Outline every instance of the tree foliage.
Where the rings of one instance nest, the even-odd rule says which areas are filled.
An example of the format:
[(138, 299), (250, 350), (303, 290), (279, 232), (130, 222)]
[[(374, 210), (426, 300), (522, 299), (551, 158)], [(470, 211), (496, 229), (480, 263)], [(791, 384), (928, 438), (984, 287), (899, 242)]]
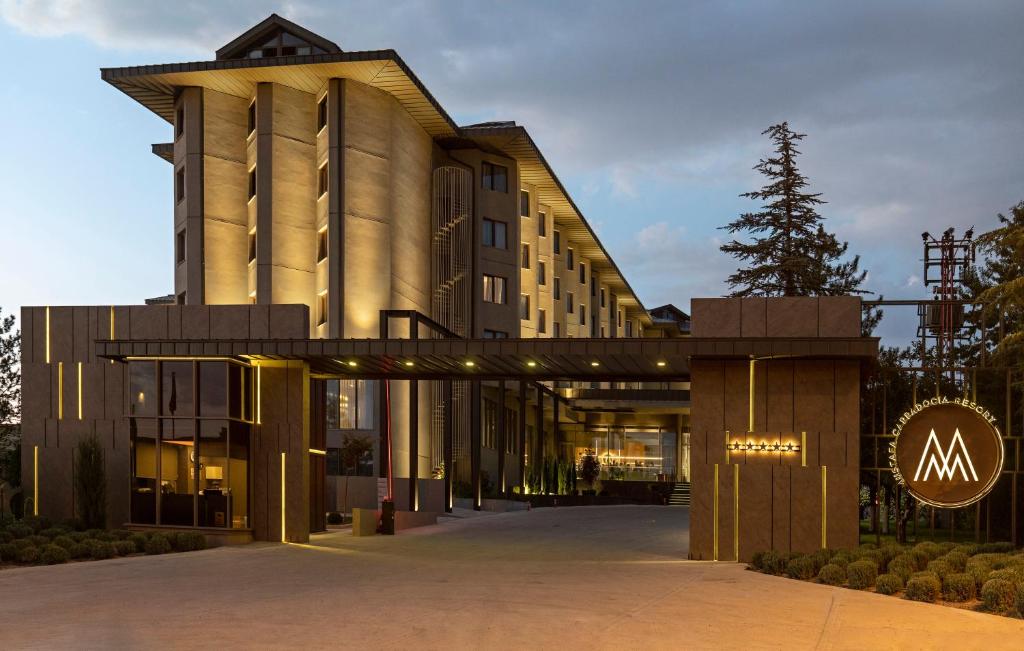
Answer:
[(20, 485), (20, 426), (21, 410), (20, 331), (14, 330), (15, 320), (13, 314), (4, 317), (0, 308), (0, 482), (5, 481), (13, 485)]
[(87, 529), (106, 527), (106, 484), (104, 454), (98, 438), (94, 433), (80, 439), (76, 448), (75, 463), (75, 481), (78, 515)]
[(998, 214), (999, 226), (981, 235), (977, 240), (983, 259), (970, 286), (975, 299), (982, 304), (982, 317), (986, 322), (987, 327), (1002, 333), (993, 351), (1003, 365), (1018, 367), (1024, 366), (1024, 200), (1010, 209), (1010, 216)]
[(592, 488), (599, 476), (601, 466), (595, 451), (591, 449), (587, 449), (580, 459), (579, 463), (578, 476), (582, 481)]
[(859, 271), (859, 255), (844, 261), (849, 246), (824, 229), (817, 207), (825, 203), (818, 193), (807, 192), (808, 180), (799, 170), (796, 162), (800, 152), (795, 145), (807, 135), (793, 132), (786, 121), (769, 127), (761, 134), (768, 135), (774, 146), (773, 155), (763, 159), (753, 168), (769, 180), (760, 190), (744, 193), (740, 196), (763, 202), (760, 210), (743, 214), (723, 228), (731, 234), (746, 233), (753, 238), (748, 243), (734, 239), (722, 245), (720, 250), (735, 257), (745, 265), (727, 278), (733, 296), (799, 296), (865, 293), (860, 287), (866, 276), (866, 271)]

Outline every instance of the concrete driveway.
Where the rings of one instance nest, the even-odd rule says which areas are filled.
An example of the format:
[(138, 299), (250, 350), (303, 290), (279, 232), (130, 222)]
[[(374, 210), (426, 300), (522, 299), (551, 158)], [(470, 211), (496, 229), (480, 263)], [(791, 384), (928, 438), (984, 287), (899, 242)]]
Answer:
[(0, 648), (434, 648), (443, 649), (763, 648), (786, 649), (823, 648), (1021, 648), (1023, 621), (760, 575), (733, 564), (686, 562), (687, 510), (673, 507), (620, 506), (548, 509), (466, 518), (390, 537), (353, 538), (344, 531), (316, 536), (310, 545), (261, 544), (155, 557), (138, 557), (0, 572)]

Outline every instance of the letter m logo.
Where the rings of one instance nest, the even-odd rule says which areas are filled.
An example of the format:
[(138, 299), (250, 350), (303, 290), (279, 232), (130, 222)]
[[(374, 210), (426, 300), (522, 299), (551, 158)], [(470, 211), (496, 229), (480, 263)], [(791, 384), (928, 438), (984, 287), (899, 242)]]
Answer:
[(958, 471), (965, 481), (979, 481), (960, 432), (957, 428), (947, 450), (943, 453), (934, 429), (932, 428), (914, 476), (915, 481), (919, 480), (924, 469), (924, 480), (927, 481), (932, 470), (936, 471), (938, 479), (952, 480)]

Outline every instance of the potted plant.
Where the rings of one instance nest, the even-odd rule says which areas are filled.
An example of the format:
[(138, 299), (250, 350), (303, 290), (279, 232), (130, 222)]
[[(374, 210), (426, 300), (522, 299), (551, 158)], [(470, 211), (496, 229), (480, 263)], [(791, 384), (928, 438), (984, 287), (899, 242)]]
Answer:
[(600, 474), (601, 465), (593, 449), (587, 449), (581, 457), (579, 462), (578, 477), (590, 488), (583, 490), (583, 495), (596, 495), (595, 484)]

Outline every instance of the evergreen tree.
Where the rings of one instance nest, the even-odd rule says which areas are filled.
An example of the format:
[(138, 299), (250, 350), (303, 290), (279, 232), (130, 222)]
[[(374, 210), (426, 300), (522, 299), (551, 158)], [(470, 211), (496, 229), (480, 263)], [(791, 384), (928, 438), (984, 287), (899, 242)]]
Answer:
[(20, 414), (21, 410), (20, 331), (14, 330), (15, 319), (13, 315), (4, 317), (0, 309), (0, 482), (5, 481), (13, 485), (20, 485)]
[(998, 215), (999, 227), (983, 234), (977, 239), (984, 261), (968, 284), (976, 300), (983, 304), (982, 317), (990, 331), (999, 334), (1001, 316), (1001, 336), (993, 351), (1001, 364), (1018, 368), (1024, 366), (1024, 200), (1010, 209), (1010, 216)]
[(821, 216), (816, 207), (825, 203), (818, 193), (808, 193), (808, 180), (798, 169), (796, 160), (800, 153), (795, 145), (807, 135), (793, 132), (786, 122), (768, 127), (762, 134), (768, 135), (774, 146), (774, 155), (761, 159), (754, 168), (770, 181), (759, 190), (745, 193), (740, 196), (763, 202), (760, 211), (745, 213), (723, 228), (731, 234), (743, 232), (752, 236), (752, 242), (740, 242), (736, 238), (720, 247), (722, 251), (735, 257), (746, 266), (728, 277), (733, 296), (786, 296), (837, 295), (864, 293), (860, 288), (867, 271), (859, 271), (859, 256), (844, 261), (848, 246), (823, 228)]
[(75, 480), (78, 514), (86, 528), (106, 528), (106, 482), (103, 449), (96, 435), (90, 434), (79, 440), (76, 450), (75, 463)]

